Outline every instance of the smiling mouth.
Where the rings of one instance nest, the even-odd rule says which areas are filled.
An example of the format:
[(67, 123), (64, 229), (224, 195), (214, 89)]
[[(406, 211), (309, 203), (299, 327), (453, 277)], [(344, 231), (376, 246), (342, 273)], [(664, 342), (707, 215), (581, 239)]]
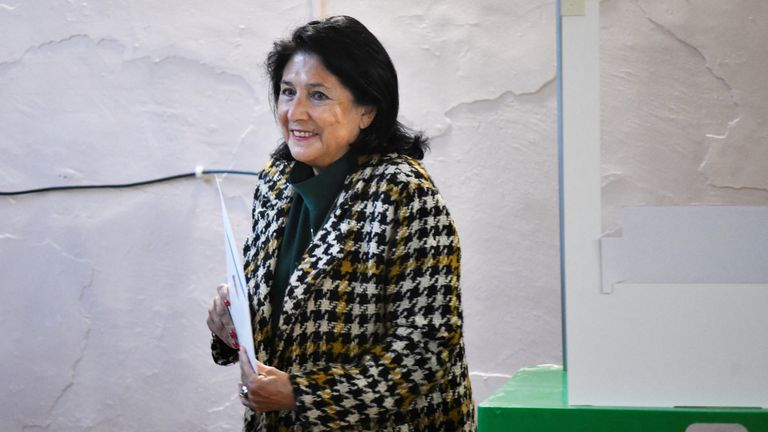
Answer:
[(317, 135), (316, 133), (307, 131), (297, 130), (291, 130), (291, 134), (295, 137), (301, 139), (312, 137)]

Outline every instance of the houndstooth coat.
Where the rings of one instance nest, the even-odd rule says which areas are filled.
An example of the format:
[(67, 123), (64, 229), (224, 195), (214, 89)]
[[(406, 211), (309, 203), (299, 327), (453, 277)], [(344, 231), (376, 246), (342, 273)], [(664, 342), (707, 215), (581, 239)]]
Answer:
[[(460, 289), (460, 248), (454, 224), (436, 188), (422, 166), (412, 158), (395, 155), (359, 156), (357, 169), (346, 178), (342, 192), (323, 226), (315, 235), (300, 264), (289, 280), (274, 348), (265, 343), (271, 335), (269, 294), (277, 258), (293, 193), (287, 182), (292, 163), (273, 159), (260, 174), (255, 192), (253, 212), (253, 233), (244, 246), (245, 272), (252, 298), (252, 319), (257, 360), (289, 373), (294, 390), (296, 410), (257, 414), (245, 409), (245, 431), (289, 430), (294, 431), (469, 431), (474, 430), (474, 411), (464, 349)], [(219, 365), (236, 362), (238, 353), (215, 338), (212, 347), (213, 357)]]

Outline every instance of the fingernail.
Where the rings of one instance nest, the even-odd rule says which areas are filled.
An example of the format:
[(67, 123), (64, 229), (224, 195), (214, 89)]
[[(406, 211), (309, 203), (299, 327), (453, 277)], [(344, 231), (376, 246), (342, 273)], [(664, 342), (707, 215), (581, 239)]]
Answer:
[(224, 299), (224, 304), (226, 307), (230, 307), (231, 305), (230, 301), (228, 299)]
[(235, 342), (234, 343), (234, 347), (236, 350), (240, 350), (240, 346), (239, 343)]
[(229, 336), (232, 338), (236, 338), (236, 332), (233, 330), (232, 329), (229, 333)]

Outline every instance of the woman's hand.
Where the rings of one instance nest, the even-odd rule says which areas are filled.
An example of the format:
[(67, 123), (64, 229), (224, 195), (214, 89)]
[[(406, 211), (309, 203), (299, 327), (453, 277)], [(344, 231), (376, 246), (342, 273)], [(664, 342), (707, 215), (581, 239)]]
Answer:
[(295, 410), (295, 402), (293, 390), (288, 374), (273, 367), (257, 362), (258, 374), (252, 366), (244, 349), (240, 349), (239, 357), (242, 384), (247, 390), (246, 394), (241, 393), (241, 403), (255, 412), (265, 412), (279, 410)]
[(229, 311), (229, 304), (228, 286), (225, 284), (219, 284), (217, 287), (217, 294), (214, 298), (208, 314), (207, 324), (209, 329), (217, 336), (229, 346), (239, 350), (239, 345), (237, 339), (237, 335)]

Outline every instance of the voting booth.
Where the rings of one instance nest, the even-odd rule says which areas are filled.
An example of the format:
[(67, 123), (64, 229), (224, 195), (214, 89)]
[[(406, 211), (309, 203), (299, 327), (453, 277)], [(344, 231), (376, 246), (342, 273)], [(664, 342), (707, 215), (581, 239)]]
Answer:
[(562, 233), (568, 404), (577, 405), (755, 407), (768, 409), (768, 234), (768, 207), (699, 206), (626, 208), (621, 218), (622, 231), (619, 237), (602, 237), (601, 184), (599, 30), (599, 0), (562, 3), (561, 32)]
[(564, 368), (542, 367), (520, 371), (507, 385), (479, 406), (479, 430), (539, 430), (629, 430), (687, 430), (694, 423), (731, 423), (734, 430), (768, 430), (768, 207), (694, 206), (624, 208), (619, 220), (622, 229), (618, 235), (603, 236), (601, 196), (600, 81), (599, 0), (558, 1), (558, 71), (562, 268), (563, 272)]

